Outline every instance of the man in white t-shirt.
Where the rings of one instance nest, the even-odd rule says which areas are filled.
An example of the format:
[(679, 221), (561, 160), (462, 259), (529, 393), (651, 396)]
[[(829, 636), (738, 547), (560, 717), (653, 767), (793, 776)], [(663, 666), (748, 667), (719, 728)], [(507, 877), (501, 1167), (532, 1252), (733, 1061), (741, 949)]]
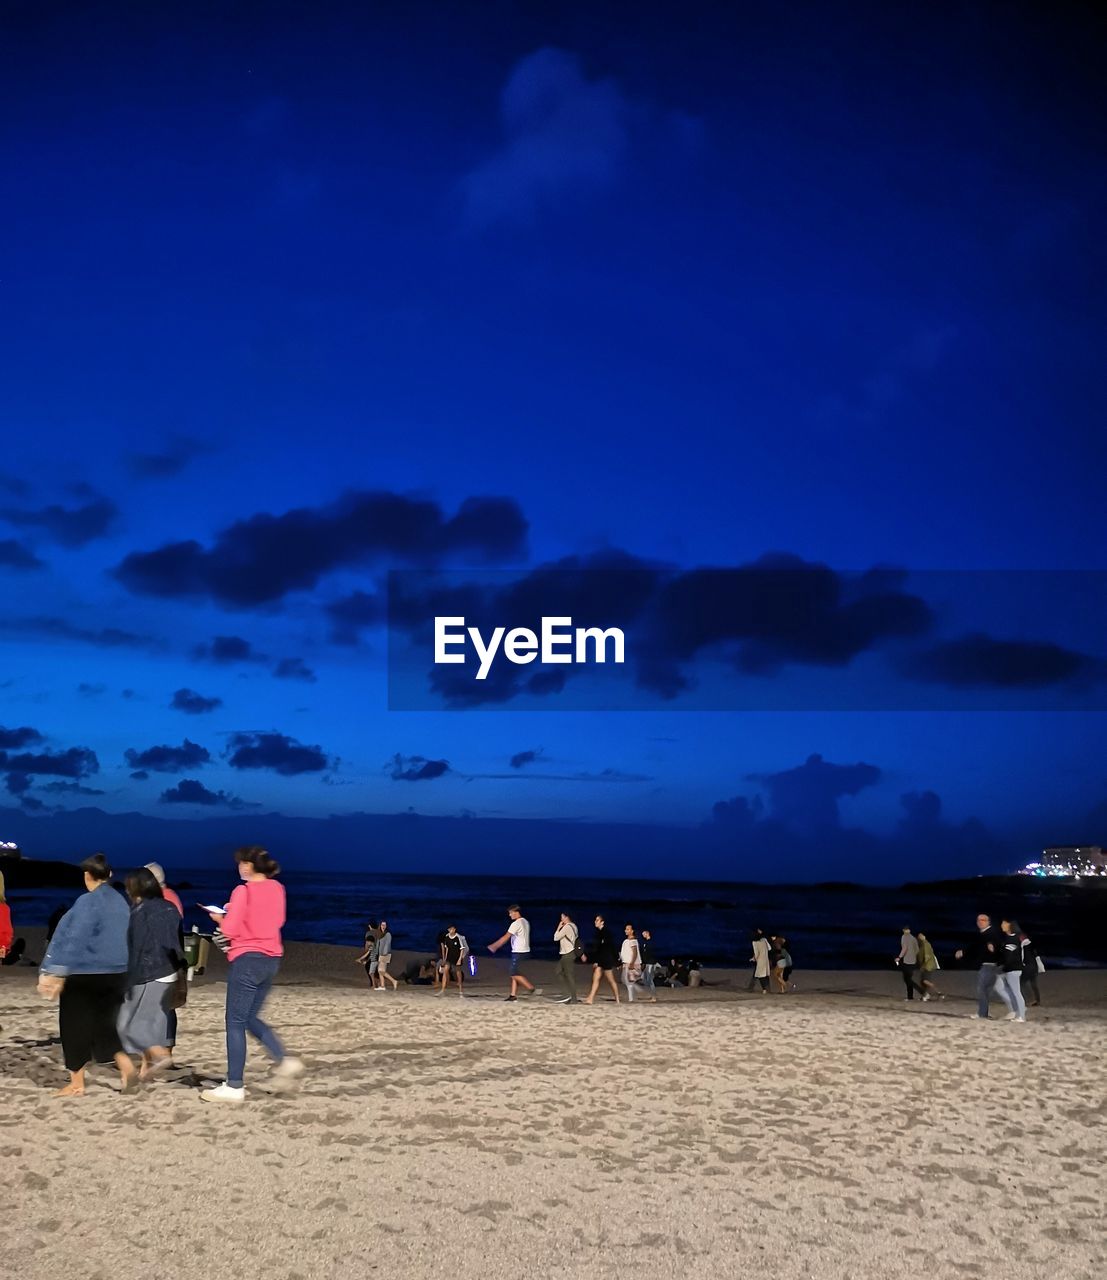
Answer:
[(530, 954), (530, 926), (528, 921), (523, 917), (519, 906), (514, 904), (508, 910), (511, 922), (507, 932), (489, 946), (489, 951), (495, 953), (504, 945), (510, 943), (511, 960), (510, 965), (510, 993), (506, 1001), (516, 1001), (519, 986), (529, 994), (540, 994), (540, 989), (536, 988), (519, 970), (520, 965)]

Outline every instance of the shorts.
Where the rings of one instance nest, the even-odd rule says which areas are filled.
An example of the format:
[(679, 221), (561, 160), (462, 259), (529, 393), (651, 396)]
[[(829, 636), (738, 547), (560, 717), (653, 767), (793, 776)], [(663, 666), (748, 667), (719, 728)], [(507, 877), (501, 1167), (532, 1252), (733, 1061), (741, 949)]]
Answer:
[(517, 974), (521, 962), (529, 957), (529, 952), (512, 952), (510, 959), (510, 973), (513, 975)]
[(379, 961), (373, 960), (365, 963), (366, 972), (371, 976), (377, 974)]
[(391, 952), (390, 954), (379, 957), (377, 964), (377, 970), (382, 975), (387, 974), (391, 959)]

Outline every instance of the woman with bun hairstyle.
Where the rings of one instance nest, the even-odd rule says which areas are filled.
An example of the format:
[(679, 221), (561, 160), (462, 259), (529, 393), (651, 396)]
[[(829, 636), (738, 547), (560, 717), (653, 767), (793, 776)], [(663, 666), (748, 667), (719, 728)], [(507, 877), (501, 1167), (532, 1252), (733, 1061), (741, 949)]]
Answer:
[(285, 890), (276, 879), (281, 868), (261, 846), (240, 847), (234, 854), (242, 884), (235, 888), (224, 912), (208, 912), (230, 943), (225, 1017), (228, 1066), (226, 1082), (200, 1094), (205, 1101), (241, 1103), (245, 1098), (244, 1077), (247, 1032), (258, 1040), (274, 1062), (273, 1075), (290, 1079), (302, 1074), (303, 1064), (297, 1059), (286, 1055), (278, 1035), (259, 1017), (275, 978), (282, 954), (281, 929), (285, 921)]
[(123, 1092), (129, 1092), (138, 1083), (138, 1074), (130, 1058), (124, 1054), (117, 1030), (117, 1019), (127, 987), (129, 906), (124, 898), (111, 887), (112, 871), (103, 853), (96, 853), (80, 863), (86, 891), (59, 921), (39, 969), (38, 992), (48, 998), (59, 998), (60, 1033), (64, 1060), (71, 1082), (54, 1096), (75, 1098), (85, 1094), (85, 1069), (89, 1063), (114, 1059), (121, 1073)]

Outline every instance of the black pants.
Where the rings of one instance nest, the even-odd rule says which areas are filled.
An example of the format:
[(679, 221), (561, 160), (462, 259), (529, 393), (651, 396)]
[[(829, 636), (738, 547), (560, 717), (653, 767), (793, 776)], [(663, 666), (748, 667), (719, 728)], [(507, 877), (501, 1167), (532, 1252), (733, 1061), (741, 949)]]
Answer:
[(919, 990), (921, 994), (926, 994), (924, 989), (916, 983), (914, 977), (917, 966), (914, 964), (908, 964), (902, 961), (900, 966), (907, 993), (907, 999), (913, 1000), (915, 989)]
[(126, 974), (78, 974), (67, 976), (60, 998), (59, 1019), (65, 1067), (71, 1071), (80, 1071), (90, 1062), (107, 1062), (123, 1050), (116, 1028), (119, 1011), (126, 989)]
[(1038, 983), (1038, 973), (1036, 965), (1034, 969), (1023, 969), (1020, 981), (1025, 999), (1026, 988), (1029, 987), (1033, 994), (1034, 1002), (1040, 1004), (1040, 995)]

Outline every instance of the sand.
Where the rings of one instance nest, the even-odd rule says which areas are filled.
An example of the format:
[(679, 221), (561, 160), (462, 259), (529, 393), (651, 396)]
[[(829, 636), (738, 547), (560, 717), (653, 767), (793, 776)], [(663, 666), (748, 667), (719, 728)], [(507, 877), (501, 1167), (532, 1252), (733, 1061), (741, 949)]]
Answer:
[(974, 1276), (1098, 1280), (1107, 1274), (1107, 1241), (1102, 1223), (1105, 1134), (1104, 1063), (1107, 971), (1049, 972), (1042, 979), (1044, 1004), (1026, 1024), (969, 1021), (971, 974), (942, 974), (948, 1000), (905, 1005), (897, 973), (798, 973), (799, 991), (781, 997), (746, 994), (744, 973), (707, 975), (728, 985), (661, 994), (658, 1005), (565, 1007), (543, 998), (504, 1004), (503, 962), (484, 959), (471, 999), (436, 998), (425, 988), (370, 995), (348, 949), (292, 945), (267, 1015), (310, 1068), (295, 1092), (277, 1092), (255, 1048), (246, 1068), (250, 1100), (239, 1108), (202, 1103), (197, 1086), (223, 1075), (221, 960), (195, 985), (183, 1016), (177, 1058), (187, 1069), (133, 1097), (119, 1094), (113, 1068), (92, 1069), (86, 1098), (62, 1102), (49, 1095), (62, 1082), (55, 1007), (35, 996), (33, 969), (0, 969), (0, 1151), (5, 1211), (0, 1273), (23, 1277), (305, 1277), (475, 1278), (610, 1277), (807, 1277)]

